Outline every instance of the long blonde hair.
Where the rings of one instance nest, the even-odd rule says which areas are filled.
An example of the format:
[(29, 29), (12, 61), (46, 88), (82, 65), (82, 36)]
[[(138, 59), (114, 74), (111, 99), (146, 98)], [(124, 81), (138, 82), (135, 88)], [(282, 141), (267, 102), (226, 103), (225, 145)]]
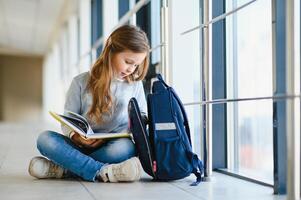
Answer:
[(91, 70), (90, 77), (88, 81), (87, 88), (92, 94), (92, 105), (88, 113), (90, 119), (98, 123), (103, 123), (103, 114), (112, 114), (112, 110), (113, 100), (110, 91), (111, 82), (114, 73), (111, 65), (112, 57), (116, 54), (127, 50), (131, 51), (135, 53), (142, 53), (146, 52), (147, 54), (142, 65), (141, 65), (130, 75), (126, 77), (126, 81), (129, 82), (136, 81), (144, 79), (148, 69), (149, 63), (149, 51), (150, 49), (148, 40), (146, 35), (144, 31), (135, 26), (129, 25), (125, 25), (120, 27), (113, 31), (107, 40), (104, 48), (102, 53), (96, 61), (93, 66)]

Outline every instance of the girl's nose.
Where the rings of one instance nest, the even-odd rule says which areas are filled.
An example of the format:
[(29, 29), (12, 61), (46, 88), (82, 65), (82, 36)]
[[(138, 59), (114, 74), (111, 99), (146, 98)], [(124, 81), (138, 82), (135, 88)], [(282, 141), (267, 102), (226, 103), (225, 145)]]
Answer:
[(129, 68), (125, 71), (130, 74), (131, 72), (132, 74), (132, 72), (131, 68)]
[(129, 73), (132, 73), (136, 68), (134, 65), (130, 67), (128, 67), (126, 71)]

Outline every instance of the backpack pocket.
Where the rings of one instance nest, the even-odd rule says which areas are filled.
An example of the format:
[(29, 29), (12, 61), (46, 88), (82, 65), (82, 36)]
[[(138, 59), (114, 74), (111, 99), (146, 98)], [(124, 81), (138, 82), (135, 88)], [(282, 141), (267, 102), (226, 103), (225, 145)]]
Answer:
[[(178, 136), (170, 137), (157, 137), (156, 142), (156, 150), (155, 148), (157, 167), (157, 178), (161, 180), (171, 180), (180, 179), (190, 175), (192, 168), (191, 162), (189, 161), (186, 150), (182, 143), (181, 138), (177, 135)], [(165, 134), (167, 133), (162, 133)]]

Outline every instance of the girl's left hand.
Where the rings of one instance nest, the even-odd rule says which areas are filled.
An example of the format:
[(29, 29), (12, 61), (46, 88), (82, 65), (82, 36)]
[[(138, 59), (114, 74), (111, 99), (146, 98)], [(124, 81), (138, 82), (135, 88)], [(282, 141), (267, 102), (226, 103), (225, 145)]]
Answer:
[(71, 137), (71, 139), (72, 141), (79, 146), (81, 146), (87, 148), (96, 148), (100, 146), (105, 143), (105, 140), (99, 139), (87, 139), (83, 138), (80, 134), (76, 133)]

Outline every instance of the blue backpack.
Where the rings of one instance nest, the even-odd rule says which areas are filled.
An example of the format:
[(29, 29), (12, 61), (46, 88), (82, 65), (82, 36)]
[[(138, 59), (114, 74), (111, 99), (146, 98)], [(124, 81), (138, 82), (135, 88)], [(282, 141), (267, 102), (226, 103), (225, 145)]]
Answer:
[(139, 159), (145, 172), (151, 176), (156, 180), (165, 181), (181, 179), (186, 177), (193, 173), (197, 176), (197, 180), (190, 185), (197, 185), (202, 181), (203, 169), (203, 165), (196, 154), (192, 152), (190, 132), (187, 116), (181, 101), (173, 89), (164, 82), (161, 75), (157, 75), (158, 81), (153, 82), (152, 93), (147, 96), (148, 120), (146, 116), (141, 116), (138, 104), (135, 98), (131, 99), (128, 106), (129, 114), (129, 119), (130, 129), (132, 133)]

